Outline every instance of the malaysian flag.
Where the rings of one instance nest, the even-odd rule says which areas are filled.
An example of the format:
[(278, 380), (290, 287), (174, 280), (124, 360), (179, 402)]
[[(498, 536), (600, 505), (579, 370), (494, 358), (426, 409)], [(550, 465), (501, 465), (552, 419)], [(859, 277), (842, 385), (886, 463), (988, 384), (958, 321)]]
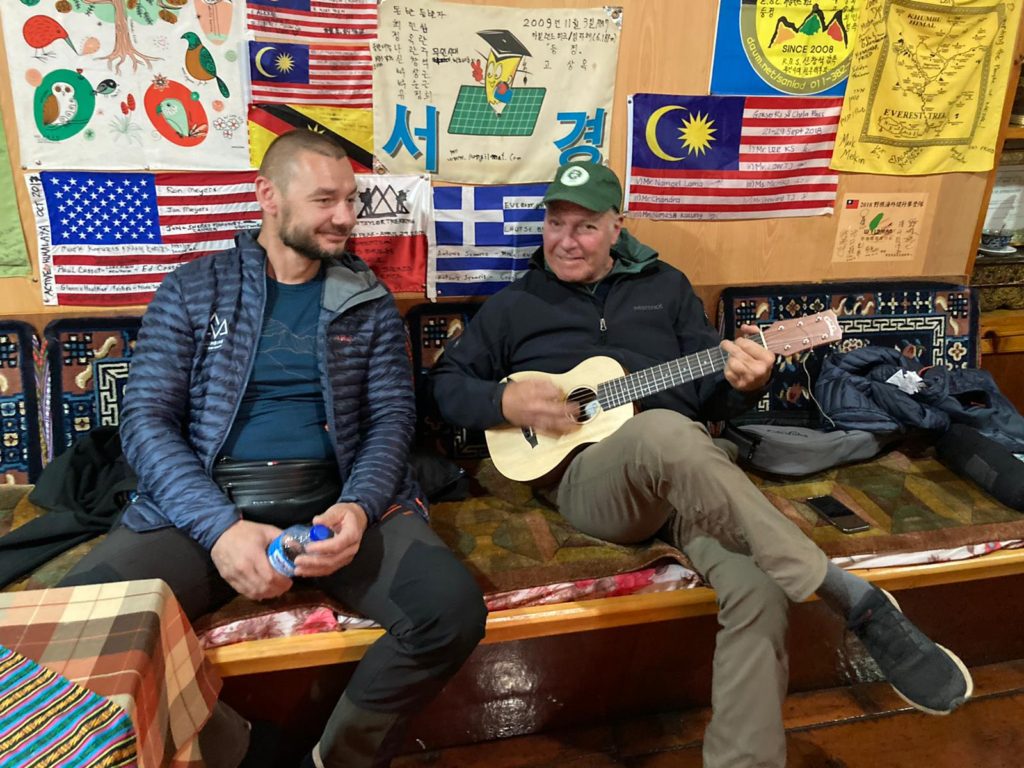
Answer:
[(491, 295), (520, 276), (525, 270), (534, 251), (541, 246), (544, 210), (541, 204), (547, 183), (480, 187), (464, 186), (435, 187), (434, 192), (434, 212), (436, 243), (436, 255), (433, 268), (428, 271), (428, 297), (434, 287), (437, 296)]
[(247, 25), (250, 32), (262, 37), (270, 36), (286, 38), (289, 42), (331, 42), (336, 43), (374, 40), (377, 35), (377, 3), (372, 0), (247, 0)]
[(736, 219), (819, 215), (833, 213), (839, 174), (829, 168), (843, 99), (825, 98), (677, 96), (637, 93), (629, 101), (631, 131), (628, 151), (626, 210), (634, 215), (658, 219)]
[(120, 306), (147, 303), (152, 297), (164, 276), (182, 263), (230, 247), (238, 230), (259, 227), (261, 212), (254, 193), (255, 171), (226, 173), (144, 173), (44, 172), (25, 176), (35, 216), (44, 304)]
[(372, 109), (372, 60), (368, 46), (343, 48), (297, 44), (257, 42), (249, 41), (249, 51), (253, 101), (259, 103), (309, 105), (331, 107)]

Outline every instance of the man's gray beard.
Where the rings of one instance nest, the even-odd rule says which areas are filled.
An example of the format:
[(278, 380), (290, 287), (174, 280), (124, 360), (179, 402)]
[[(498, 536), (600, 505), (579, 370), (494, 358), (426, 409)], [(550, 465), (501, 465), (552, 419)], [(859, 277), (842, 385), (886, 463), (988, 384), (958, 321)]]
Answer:
[(319, 247), (311, 235), (302, 235), (293, 231), (286, 225), (281, 228), (280, 236), (283, 244), (303, 256), (314, 261), (327, 261), (341, 257), (344, 252), (347, 241), (339, 247), (336, 253), (326, 251)]

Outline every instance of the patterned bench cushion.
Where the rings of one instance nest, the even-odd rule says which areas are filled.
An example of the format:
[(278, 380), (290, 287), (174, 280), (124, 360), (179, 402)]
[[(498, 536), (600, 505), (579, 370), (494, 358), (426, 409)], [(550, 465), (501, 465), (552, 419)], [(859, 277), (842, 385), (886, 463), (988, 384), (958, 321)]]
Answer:
[[(45, 333), (47, 348), (47, 426), (50, 449), (47, 460), (61, 453), (89, 430), (99, 426), (117, 426), (132, 354), (141, 321), (140, 317), (105, 318), (83, 317), (54, 321), (47, 326)], [(412, 308), (407, 315), (418, 407), (418, 432), (421, 445), (437, 449), (456, 458), (476, 458), (486, 455), (481, 434), (451, 427), (440, 420), (428, 391), (426, 374), (447, 341), (459, 334), (478, 305), (466, 303), (423, 305)]]
[(927, 365), (944, 365), (950, 368), (975, 367), (980, 363), (978, 340), (978, 309), (968, 286), (931, 282), (862, 282), (802, 284), (730, 288), (723, 291), (719, 304), (719, 326), (725, 336), (733, 337), (741, 324), (767, 325), (777, 321), (833, 309), (839, 317), (844, 339), (830, 345), (779, 360), (771, 386), (756, 410), (781, 421), (817, 421), (817, 408), (812, 399), (813, 386), (824, 359), (834, 351), (847, 352), (870, 344), (895, 348)]
[(23, 322), (0, 320), (0, 423), (2, 427), (2, 444), (0, 452), (0, 484), (35, 482), (41, 470), (40, 417), (38, 405), (35, 359), (39, 348), (39, 342), (31, 327)]
[(45, 398), (49, 417), (47, 425), (48, 431), (49, 459), (61, 453), (95, 426), (119, 426), (120, 408), (132, 353), (141, 322), (140, 317), (96, 318), (57, 319), (45, 328), (48, 391)]

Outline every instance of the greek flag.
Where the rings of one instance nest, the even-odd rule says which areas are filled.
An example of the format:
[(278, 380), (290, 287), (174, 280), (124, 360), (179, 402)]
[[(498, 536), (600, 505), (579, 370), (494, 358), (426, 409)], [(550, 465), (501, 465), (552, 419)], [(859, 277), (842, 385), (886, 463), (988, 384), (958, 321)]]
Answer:
[(541, 244), (544, 213), (541, 203), (547, 184), (533, 184), (490, 186), (451, 186), (434, 188), (434, 208), (436, 243), (435, 268), (429, 271), (438, 296), (468, 296), (493, 294), (517, 278), (526, 270), (530, 257)]

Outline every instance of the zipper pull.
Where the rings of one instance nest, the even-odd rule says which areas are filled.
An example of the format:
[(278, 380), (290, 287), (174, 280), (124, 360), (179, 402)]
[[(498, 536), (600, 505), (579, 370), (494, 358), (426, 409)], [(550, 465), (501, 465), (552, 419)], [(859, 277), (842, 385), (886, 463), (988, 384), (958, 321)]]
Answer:
[(599, 326), (599, 330), (603, 333), (607, 331), (607, 327), (606, 322), (604, 317), (601, 317), (600, 320)]

